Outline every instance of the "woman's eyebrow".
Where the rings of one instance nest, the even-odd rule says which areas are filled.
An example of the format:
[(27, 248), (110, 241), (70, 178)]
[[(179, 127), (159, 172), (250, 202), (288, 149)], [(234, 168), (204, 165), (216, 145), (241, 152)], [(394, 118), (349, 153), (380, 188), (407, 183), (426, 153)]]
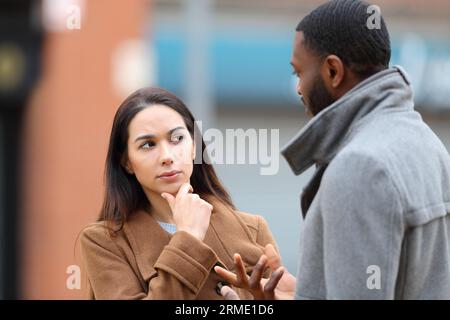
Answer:
[(146, 135), (142, 135), (138, 137), (133, 141), (136, 142), (140, 140), (145, 140), (153, 138), (157, 137), (156, 136), (152, 134), (144, 134)]
[[(156, 135), (150, 134), (146, 134), (138, 137), (134, 140), (134, 143), (138, 142), (140, 140), (144, 140), (151, 139), (156, 137)], [(172, 133), (176, 131), (176, 130), (185, 129), (183, 126), (179, 126), (178, 127), (171, 129), (168, 133), (168, 135), (174, 134)]]
[(178, 127), (171, 129), (168, 133), (168, 135), (170, 135), (177, 130), (184, 129), (186, 129), (182, 126), (178, 126)]

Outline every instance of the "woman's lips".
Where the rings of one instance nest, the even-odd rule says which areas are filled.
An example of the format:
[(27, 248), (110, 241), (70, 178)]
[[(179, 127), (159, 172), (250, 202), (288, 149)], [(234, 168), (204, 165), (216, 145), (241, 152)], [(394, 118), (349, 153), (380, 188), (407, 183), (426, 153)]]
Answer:
[(163, 180), (166, 181), (172, 181), (177, 179), (181, 172), (182, 171), (172, 171), (174, 172), (165, 173), (159, 176), (158, 178)]

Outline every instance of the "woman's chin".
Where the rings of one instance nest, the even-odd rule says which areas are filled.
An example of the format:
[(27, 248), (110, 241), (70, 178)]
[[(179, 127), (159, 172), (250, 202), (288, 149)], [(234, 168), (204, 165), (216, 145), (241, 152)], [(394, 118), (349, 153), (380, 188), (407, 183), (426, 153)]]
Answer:
[(183, 183), (184, 182), (175, 182), (168, 185), (166, 185), (163, 189), (162, 187), (163, 192), (169, 193), (175, 196), (178, 192), (180, 188)]

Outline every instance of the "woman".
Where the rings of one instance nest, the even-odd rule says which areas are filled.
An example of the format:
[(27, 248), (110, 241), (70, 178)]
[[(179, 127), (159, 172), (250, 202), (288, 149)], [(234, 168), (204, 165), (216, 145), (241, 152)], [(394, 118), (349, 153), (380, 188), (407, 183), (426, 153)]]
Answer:
[[(214, 270), (214, 266), (220, 266), (226, 270), (234, 271), (236, 259), (233, 254), (238, 253), (247, 273), (251, 273), (268, 244), (276, 245), (263, 217), (236, 211), (228, 194), (218, 179), (212, 166), (203, 160), (205, 148), (203, 138), (199, 140), (202, 161), (194, 161), (196, 154), (194, 132), (198, 132), (192, 115), (181, 100), (167, 91), (155, 88), (143, 88), (130, 95), (120, 106), (114, 119), (106, 162), (105, 179), (106, 188), (104, 201), (98, 222), (87, 226), (81, 233), (80, 239), (83, 264), (88, 277), (90, 297), (97, 299), (224, 299), (219, 293), (223, 283)], [(252, 299), (252, 295), (246, 289), (235, 288), (240, 299)]]

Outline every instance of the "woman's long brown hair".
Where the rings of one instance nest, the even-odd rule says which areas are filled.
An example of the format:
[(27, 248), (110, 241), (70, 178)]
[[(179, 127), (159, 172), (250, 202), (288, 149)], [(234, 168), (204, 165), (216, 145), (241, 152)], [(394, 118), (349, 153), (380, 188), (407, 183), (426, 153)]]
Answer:
[(98, 220), (106, 222), (109, 227), (113, 226), (112, 233), (121, 230), (128, 217), (139, 209), (149, 210), (151, 206), (141, 186), (134, 175), (127, 173), (122, 165), (127, 153), (128, 129), (130, 123), (138, 112), (153, 105), (164, 105), (174, 110), (181, 115), (193, 140), (195, 132), (196, 138), (201, 137), (201, 160), (194, 163), (192, 176), (190, 182), (195, 192), (202, 197), (211, 196), (233, 209), (235, 208), (228, 193), (220, 182), (212, 165), (203, 158), (205, 154), (205, 144), (199, 132), (193, 116), (184, 103), (173, 94), (163, 89), (149, 87), (138, 90), (125, 99), (118, 109), (114, 118), (106, 161), (104, 181), (105, 185), (105, 191), (104, 200)]

